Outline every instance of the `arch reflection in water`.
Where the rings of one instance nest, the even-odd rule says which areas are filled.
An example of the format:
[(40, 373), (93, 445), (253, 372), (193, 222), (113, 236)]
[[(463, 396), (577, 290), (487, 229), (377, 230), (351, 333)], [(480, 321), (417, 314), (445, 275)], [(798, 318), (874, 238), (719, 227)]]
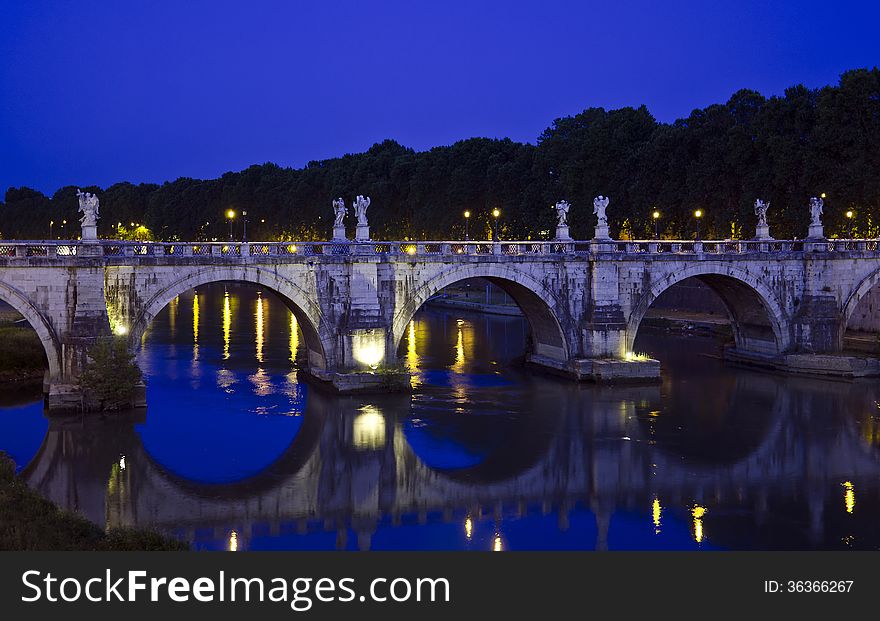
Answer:
[[(192, 326), (192, 335), (172, 335), (165, 310), (154, 319), (139, 355), (148, 388), (149, 415), (139, 429), (147, 450), (157, 462), (182, 477), (208, 483), (229, 482), (255, 475), (279, 457), (291, 443), (300, 429), (305, 389), (293, 377), (287, 342), (270, 339), (268, 334), (287, 331), (293, 325), (290, 311), (277, 299), (254, 287), (228, 283), (202, 286), (198, 293), (191, 291), (192, 303), (178, 305), (176, 310), (181, 316), (191, 308), (192, 318), (182, 317), (177, 326)], [(218, 390), (200, 380), (215, 375)], [(192, 343), (192, 353), (183, 349), (185, 343)], [(180, 390), (181, 380), (192, 389)]]
[[(67, 427), (54, 422), (25, 472), (28, 482), (58, 503), (81, 511), (100, 524), (157, 527), (204, 548), (228, 550), (235, 531), (238, 549), (495, 549), (551, 549), (872, 548), (880, 544), (874, 525), (880, 509), (880, 453), (870, 431), (880, 395), (877, 386), (779, 378), (720, 366), (714, 344), (696, 340), (643, 339), (639, 349), (663, 358), (668, 371), (661, 386), (612, 388), (580, 386), (522, 372), (512, 363), (525, 347), (521, 319), (474, 317), (435, 311), (420, 313), (411, 325), (412, 345), (423, 380), (411, 397), (331, 398), (304, 389), (290, 377), (294, 322), (265, 290), (263, 363), (255, 362), (256, 293), (229, 287), (229, 335), (224, 335), (226, 297), (222, 288), (210, 295), (200, 286), (199, 303), (180, 297), (176, 352), (161, 346), (162, 320), (157, 318), (142, 355), (150, 360), (150, 409), (143, 419)], [(224, 371), (237, 380), (221, 390), (193, 375), (189, 346), (197, 341), (188, 327), (198, 325), (199, 367), (207, 378)], [(455, 373), (459, 339), (458, 318), (473, 324), (472, 341), (462, 328), (463, 364)], [(268, 393), (259, 393), (248, 377), (262, 367), (270, 379)], [(197, 322), (184, 314), (199, 307)]]

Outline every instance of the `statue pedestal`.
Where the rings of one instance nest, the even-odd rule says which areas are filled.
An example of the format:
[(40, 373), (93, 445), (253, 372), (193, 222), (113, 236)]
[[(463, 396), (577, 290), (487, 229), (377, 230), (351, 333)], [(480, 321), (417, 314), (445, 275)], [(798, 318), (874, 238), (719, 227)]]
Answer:
[(809, 228), (808, 237), (807, 239), (814, 240), (825, 240), (824, 229), (823, 225), (819, 224), (810, 224)]
[(356, 230), (355, 241), (370, 241), (370, 231), (368, 225), (362, 225), (358, 224)]
[(757, 225), (756, 230), (756, 234), (754, 239), (758, 241), (768, 241), (773, 239), (769, 234), (769, 225)]
[(96, 229), (96, 224), (83, 224), (81, 228), (82, 230), (81, 237), (81, 241), (86, 242), (94, 242), (98, 241)]
[(569, 225), (557, 225), (555, 237), (555, 241), (565, 241), (563, 242), (573, 241), (569, 233)]
[(332, 241), (347, 241), (345, 227), (344, 225), (334, 225), (333, 230)]
[(607, 225), (597, 225), (595, 229), (594, 241), (610, 241), (609, 229)]

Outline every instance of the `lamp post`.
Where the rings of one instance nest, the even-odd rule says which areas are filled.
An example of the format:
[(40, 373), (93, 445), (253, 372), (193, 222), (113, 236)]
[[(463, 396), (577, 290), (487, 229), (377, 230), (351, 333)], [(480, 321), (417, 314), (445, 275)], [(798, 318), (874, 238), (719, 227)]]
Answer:
[(696, 220), (696, 241), (701, 241), (701, 235), (700, 224), (703, 213), (700, 209), (694, 210), (694, 216)]
[(469, 210), (465, 210), (463, 216), (464, 214), (465, 222), (465, 240), (469, 242), (469, 221), (470, 215), (471, 215)]
[(50, 220), (49, 225), (49, 240), (52, 240), (52, 231), (54, 223), (54, 220)]
[(243, 219), (243, 237), (242, 239), (243, 243), (247, 243), (247, 211), (243, 209), (242, 213)]
[(63, 219), (61, 225), (62, 233), (62, 237), (64, 234), (64, 228), (67, 223), (67, 219)]
[(492, 212), (492, 214), (494, 219), (493, 224), (493, 237), (494, 237), (493, 241), (499, 241), (498, 228), (498, 219), (500, 215), (500, 210), (496, 207)]
[(226, 211), (226, 217), (229, 223), (229, 241), (232, 242), (233, 240), (233, 223), (235, 216), (235, 212), (232, 208)]
[(656, 210), (652, 212), (652, 217), (654, 224), (654, 239), (657, 240), (659, 239), (659, 227), (658, 229), (659, 224), (660, 212)]
[(854, 239), (854, 227), (853, 229), (854, 221), (854, 213), (852, 210), (848, 210), (845, 215), (849, 222), (849, 238), (850, 240)]

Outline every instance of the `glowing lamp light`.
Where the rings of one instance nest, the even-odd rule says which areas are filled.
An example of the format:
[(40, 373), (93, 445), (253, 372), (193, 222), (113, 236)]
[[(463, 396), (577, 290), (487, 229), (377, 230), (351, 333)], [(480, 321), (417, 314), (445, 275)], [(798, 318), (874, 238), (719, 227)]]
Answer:
[(416, 252), (416, 246), (410, 245), (406, 247), (406, 253), (410, 255), (414, 255)]
[(660, 215), (659, 211), (654, 210), (652, 214), (652, 218), (656, 220), (657, 219), (661, 216)]
[(229, 219), (234, 219), (236, 214), (236, 213), (234, 210), (230, 209), (226, 212), (226, 217)]
[(697, 209), (696, 211), (695, 209), (694, 216), (697, 218), (701, 218), (703, 214), (702, 210)]
[(624, 359), (629, 362), (638, 361), (646, 361), (650, 359), (648, 355), (644, 353), (638, 353), (629, 351), (624, 354)]
[(125, 470), (126, 466), (126, 460), (125, 455), (121, 456), (119, 462), (119, 466), (120, 470)]
[(116, 335), (121, 336), (127, 335), (129, 331), (127, 326), (126, 326), (122, 324), (118, 324), (113, 330)]
[(471, 214), (469, 210), (465, 210), (464, 212), (464, 216), (465, 218), (469, 218)]
[(854, 213), (852, 210), (848, 210), (845, 215), (848, 219), (852, 219), (854, 215)]
[(352, 334), (352, 350), (353, 358), (361, 364), (375, 370), (384, 359), (385, 355), (385, 336), (383, 331), (377, 330), (362, 330)]
[(492, 213), (493, 217), (498, 218), (500, 215), (500, 210), (496, 208), (492, 210)]

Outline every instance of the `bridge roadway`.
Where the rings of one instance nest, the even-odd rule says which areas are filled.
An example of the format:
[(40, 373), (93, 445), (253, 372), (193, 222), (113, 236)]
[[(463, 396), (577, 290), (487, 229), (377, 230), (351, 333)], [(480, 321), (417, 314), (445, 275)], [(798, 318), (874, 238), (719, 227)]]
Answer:
[(22, 313), (39, 334), (48, 358), (48, 406), (52, 412), (79, 407), (81, 400), (76, 381), (87, 360), (87, 351), (97, 339), (114, 333), (126, 336), (134, 349), (152, 319), (169, 302), (187, 290), (217, 281), (247, 281), (275, 292), (297, 316), (308, 352), (303, 371), (338, 392), (385, 392), (409, 387), (409, 377), (397, 361), (397, 348), (412, 317), (425, 302), (443, 288), (466, 278), (486, 278), (506, 291), (521, 308), (531, 327), (527, 362), (582, 381), (649, 380), (659, 378), (659, 363), (636, 356), (631, 349), (641, 322), (652, 302), (669, 287), (687, 278), (697, 278), (717, 293), (728, 311), (736, 344), (725, 353), (732, 360), (797, 372), (854, 377), (880, 375), (880, 360), (842, 355), (843, 336), (850, 317), (880, 279), (880, 255), (876, 240), (545, 242), (522, 241), (354, 242), (149, 243), (102, 240), (91, 242), (0, 241), (0, 298)]
[[(368, 548), (377, 527), (411, 522), (485, 520), (558, 510), (560, 528), (567, 528), (567, 512), (577, 504), (589, 506), (599, 522), (598, 548), (606, 546), (610, 515), (616, 511), (648, 513), (655, 499), (663, 510), (687, 515), (695, 502), (709, 509), (710, 516), (751, 506), (759, 524), (777, 507), (796, 508), (805, 536), (818, 543), (823, 537), (825, 507), (843, 507), (845, 481), (862, 490), (880, 474), (880, 456), (874, 435), (858, 417), (876, 409), (871, 396), (854, 390), (849, 383), (742, 373), (722, 388), (727, 409), (718, 418), (738, 426), (735, 435), (713, 440), (697, 455), (682, 451), (688, 444), (679, 431), (671, 444), (656, 430), (667, 410), (660, 385), (585, 389), (554, 381), (529, 392), (531, 414), (507, 430), (508, 440), (475, 465), (453, 470), (432, 468), (430, 456), (414, 452), (405, 423), (411, 417), (429, 417), (408, 396), (330, 397), (311, 391), (306, 400), (302, 426), (286, 451), (258, 475), (229, 484), (208, 484), (184, 478), (156, 462), (143, 445), (132, 421), (76, 423), (53, 421), (39, 451), (22, 472), (28, 484), (63, 507), (76, 510), (100, 525), (160, 528), (188, 539), (225, 539), (235, 529), (242, 547), (259, 533), (337, 531), (339, 545), (345, 545), (346, 532), (355, 531), (361, 548)], [(766, 411), (764, 425), (742, 427), (746, 406)]]

